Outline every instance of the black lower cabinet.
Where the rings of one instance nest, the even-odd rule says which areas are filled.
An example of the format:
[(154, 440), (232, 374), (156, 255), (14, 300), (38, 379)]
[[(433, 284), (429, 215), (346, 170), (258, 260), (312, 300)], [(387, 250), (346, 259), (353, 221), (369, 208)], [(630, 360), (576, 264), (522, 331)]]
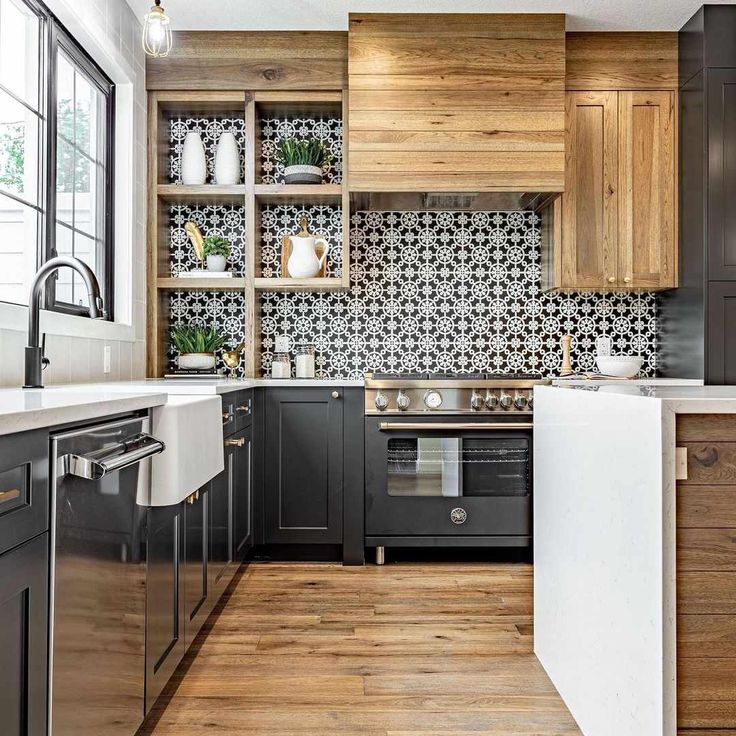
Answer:
[(184, 503), (173, 506), (149, 508), (147, 530), (148, 560), (146, 608), (146, 711), (148, 712), (184, 655), (185, 649), (185, 620), (184, 587), (182, 579), (182, 561), (184, 557)]
[(44, 736), (47, 732), (47, 671), (49, 534), (45, 533), (0, 556), (0, 731), (3, 736)]
[(264, 540), (266, 544), (342, 544), (343, 522), (343, 405), (342, 387), (270, 388), (265, 391), (264, 483)]
[(208, 595), (208, 521), (209, 483), (190, 495), (185, 502), (184, 510), (185, 518), (185, 556), (182, 575), (184, 588), (185, 612), (185, 647), (189, 647), (198, 633), (212, 608), (212, 599)]
[(236, 472), (236, 446), (226, 437), (224, 451), (224, 470), (211, 480), (208, 497), (208, 594), (218, 598), (229, 583), (232, 571), (232, 502)]

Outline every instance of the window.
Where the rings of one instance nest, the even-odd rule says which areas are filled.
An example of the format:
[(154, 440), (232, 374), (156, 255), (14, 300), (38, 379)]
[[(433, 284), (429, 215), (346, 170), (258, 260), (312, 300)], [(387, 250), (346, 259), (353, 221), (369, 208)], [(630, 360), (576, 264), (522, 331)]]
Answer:
[[(112, 318), (113, 225), (112, 215), (114, 88), (111, 82), (46, 9), (35, 0), (0, 0), (0, 301), (27, 304), (32, 276), (42, 262), (57, 254), (74, 256), (88, 263), (99, 279), (107, 317)], [(56, 277), (48, 279), (45, 308), (73, 314), (87, 314), (87, 291), (77, 273), (63, 268)]]

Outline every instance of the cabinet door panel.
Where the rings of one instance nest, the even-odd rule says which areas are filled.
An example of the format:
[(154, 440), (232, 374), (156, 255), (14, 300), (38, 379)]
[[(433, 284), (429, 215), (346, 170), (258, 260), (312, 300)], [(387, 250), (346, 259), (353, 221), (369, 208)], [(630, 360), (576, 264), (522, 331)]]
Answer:
[(342, 398), (333, 398), (331, 389), (273, 389), (267, 393), (265, 466), (265, 534), (267, 543), (318, 543), (333, 544), (342, 542), (343, 416)]
[(736, 208), (732, 205), (736, 199), (736, 69), (709, 69), (707, 93), (708, 114), (709, 170), (708, 180), (709, 190), (708, 203), (709, 275), (712, 280), (736, 280)]
[(44, 736), (47, 732), (47, 696), (48, 574), (48, 534), (44, 534), (0, 557), (0, 710), (3, 736)]
[(146, 711), (150, 709), (183, 656), (185, 648), (184, 639), (185, 623), (184, 618), (184, 587), (180, 579), (183, 550), (183, 503), (173, 506), (150, 508), (148, 514), (148, 561), (146, 611)]
[(572, 92), (566, 94), (566, 164), (562, 224), (562, 288), (606, 288), (615, 284), (617, 269), (616, 253), (617, 183), (617, 92)]
[(736, 283), (729, 281), (723, 282), (711, 282), (708, 291), (708, 336), (706, 373), (705, 380), (707, 384), (726, 385), (736, 385), (736, 342), (733, 338), (736, 333)]
[(235, 468), (233, 494), (233, 552), (236, 559), (240, 560), (253, 545), (253, 530), (252, 511), (253, 507), (252, 476), (252, 427), (248, 427), (236, 436), (235, 440), (242, 440), (242, 444), (236, 445), (235, 458)]
[(191, 496), (185, 504), (185, 520), (186, 524), (185, 541), (185, 562), (183, 574), (186, 618), (185, 623), (185, 636), (186, 648), (190, 646), (200, 629), (211, 609), (208, 599), (207, 565), (208, 551), (207, 508), (208, 500), (208, 484), (199, 489), (198, 496)]
[(217, 600), (232, 576), (231, 563), (233, 559), (232, 550), (232, 498), (235, 479), (236, 447), (226, 440), (224, 451), (225, 469), (211, 481), (208, 499), (208, 532), (209, 544), (208, 567), (208, 593)]
[(666, 91), (619, 92), (619, 222), (618, 233), (619, 255), (618, 285), (623, 287), (662, 288), (676, 285), (677, 265), (676, 261), (675, 206), (676, 190), (674, 93)]

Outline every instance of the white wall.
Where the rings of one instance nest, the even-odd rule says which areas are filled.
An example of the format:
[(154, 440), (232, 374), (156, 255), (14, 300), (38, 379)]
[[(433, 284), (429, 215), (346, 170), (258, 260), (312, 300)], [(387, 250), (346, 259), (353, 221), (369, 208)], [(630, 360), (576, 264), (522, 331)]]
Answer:
[[(47, 334), (47, 354), (52, 363), (43, 375), (45, 384), (137, 378), (145, 376), (146, 180), (146, 98), (144, 78), (144, 55), (141, 45), (141, 23), (124, 0), (45, 0), (47, 5), (78, 41), (116, 83), (118, 114), (116, 125), (116, 195), (115, 324), (96, 322), (87, 319), (47, 313), (42, 314), (41, 327)], [(23, 350), (26, 340), (27, 307), (0, 304), (0, 386), (19, 386), (23, 377)], [(106, 375), (102, 369), (105, 345), (111, 348), (111, 372)]]

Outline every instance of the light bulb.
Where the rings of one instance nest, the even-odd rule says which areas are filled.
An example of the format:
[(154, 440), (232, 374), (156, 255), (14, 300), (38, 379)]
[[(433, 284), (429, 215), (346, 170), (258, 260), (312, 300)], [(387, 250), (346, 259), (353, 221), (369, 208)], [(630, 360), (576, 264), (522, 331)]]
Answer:
[(145, 15), (144, 22), (142, 42), (145, 53), (152, 57), (164, 57), (168, 55), (172, 46), (172, 36), (169, 18), (160, 4), (160, 0), (155, 0), (155, 5), (151, 7), (151, 11)]

